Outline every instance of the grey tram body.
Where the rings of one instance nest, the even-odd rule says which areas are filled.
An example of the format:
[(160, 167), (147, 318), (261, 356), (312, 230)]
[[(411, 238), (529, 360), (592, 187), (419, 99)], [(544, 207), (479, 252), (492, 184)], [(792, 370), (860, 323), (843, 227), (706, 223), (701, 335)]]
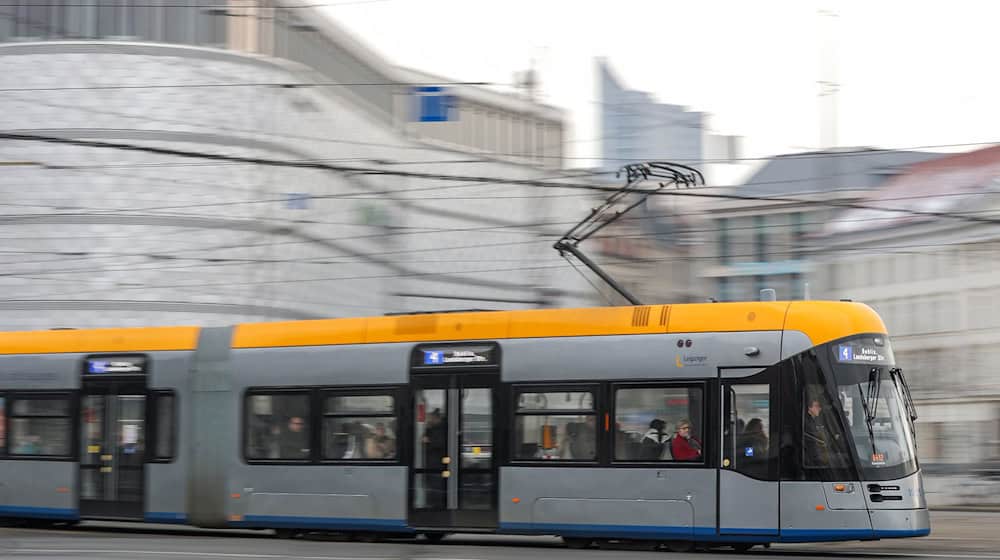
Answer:
[[(245, 393), (252, 388), (390, 386), (404, 392), (413, 379), (409, 361), (417, 342), (270, 348), (232, 348), (232, 328), (201, 329), (196, 351), (146, 352), (149, 368), (146, 384), (150, 390), (171, 390), (176, 396), (176, 443), (171, 461), (145, 464), (142, 509), (145, 521), (183, 523), (207, 527), (310, 528), (346, 531), (411, 533), (423, 530), (409, 520), (410, 467), (405, 459), (388, 465), (312, 464), (304, 465), (254, 464), (243, 457), (242, 419)], [(835, 494), (829, 482), (760, 481), (708, 462), (699, 465), (615, 466), (572, 466), (500, 463), (494, 484), (496, 524), (491, 530), (502, 533), (555, 534), (568, 537), (729, 542), (798, 542), (920, 536), (929, 533), (929, 521), (920, 474), (878, 484), (899, 486), (903, 500), (872, 503), (863, 481), (846, 482), (858, 491)], [(796, 331), (664, 334), (490, 340), (502, 351), (498, 391), (515, 383), (702, 381), (717, 389), (719, 380), (751, 376), (812, 346), (808, 336)], [(72, 521), (81, 519), (79, 462), (35, 459), (0, 460), (0, 516)], [(82, 354), (0, 355), (0, 392), (80, 392)], [(706, 358), (682, 363), (675, 343), (691, 339), (695, 348), (712, 348)], [(510, 420), (507, 413), (494, 416), (498, 424)], [(81, 446), (78, 434), (71, 445)]]

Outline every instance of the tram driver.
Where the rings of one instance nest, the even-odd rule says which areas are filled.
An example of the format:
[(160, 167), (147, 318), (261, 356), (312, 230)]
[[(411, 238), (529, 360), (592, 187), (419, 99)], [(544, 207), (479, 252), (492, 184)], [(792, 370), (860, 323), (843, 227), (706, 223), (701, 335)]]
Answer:
[(830, 466), (829, 433), (820, 416), (822, 412), (822, 405), (819, 399), (813, 398), (809, 400), (803, 433), (804, 446), (806, 464), (812, 466)]

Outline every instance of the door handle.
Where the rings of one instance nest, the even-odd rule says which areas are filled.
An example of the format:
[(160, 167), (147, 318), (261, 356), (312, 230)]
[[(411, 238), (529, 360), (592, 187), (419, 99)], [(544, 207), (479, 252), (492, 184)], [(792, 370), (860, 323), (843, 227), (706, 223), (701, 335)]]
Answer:
[(451, 474), (452, 473), (448, 470), (444, 470), (446, 471), (442, 471), (441, 474), (442, 478), (449, 478)]

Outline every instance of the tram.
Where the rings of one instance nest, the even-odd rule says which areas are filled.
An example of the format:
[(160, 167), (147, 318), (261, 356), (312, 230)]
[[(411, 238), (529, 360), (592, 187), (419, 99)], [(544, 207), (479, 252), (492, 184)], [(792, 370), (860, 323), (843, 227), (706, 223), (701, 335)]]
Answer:
[(188, 524), (202, 527), (275, 529), (282, 533), (321, 530), (373, 536), (482, 532), (559, 535), (575, 548), (608, 539), (666, 543), (678, 551), (694, 545), (724, 545), (744, 550), (757, 544), (915, 537), (930, 534), (929, 518), (914, 442), (914, 408), (882, 319), (865, 304), (842, 301), (764, 301), (571, 309), (445, 313), (249, 324), (213, 328), (173, 327), (0, 333), (0, 516), (46, 523), (102, 519)]

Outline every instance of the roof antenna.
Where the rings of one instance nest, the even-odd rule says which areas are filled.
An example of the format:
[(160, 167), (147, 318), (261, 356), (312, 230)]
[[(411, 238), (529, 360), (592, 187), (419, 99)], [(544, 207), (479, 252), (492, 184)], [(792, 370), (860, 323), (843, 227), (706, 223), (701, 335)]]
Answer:
[[(653, 161), (628, 164), (622, 167), (617, 174), (619, 178), (624, 171), (626, 179), (625, 185), (611, 193), (601, 205), (591, 210), (590, 214), (566, 233), (552, 246), (565, 258), (569, 259), (567, 253), (575, 257), (633, 305), (642, 305), (638, 299), (609, 275), (579, 249), (578, 245), (626, 213), (645, 202), (649, 197), (668, 187), (687, 188), (706, 184), (703, 175), (697, 170), (688, 166), (674, 163)], [(650, 179), (658, 181), (656, 187), (641, 189), (640, 185)]]
[(776, 301), (776, 293), (775, 289), (770, 288), (760, 289), (760, 301)]

